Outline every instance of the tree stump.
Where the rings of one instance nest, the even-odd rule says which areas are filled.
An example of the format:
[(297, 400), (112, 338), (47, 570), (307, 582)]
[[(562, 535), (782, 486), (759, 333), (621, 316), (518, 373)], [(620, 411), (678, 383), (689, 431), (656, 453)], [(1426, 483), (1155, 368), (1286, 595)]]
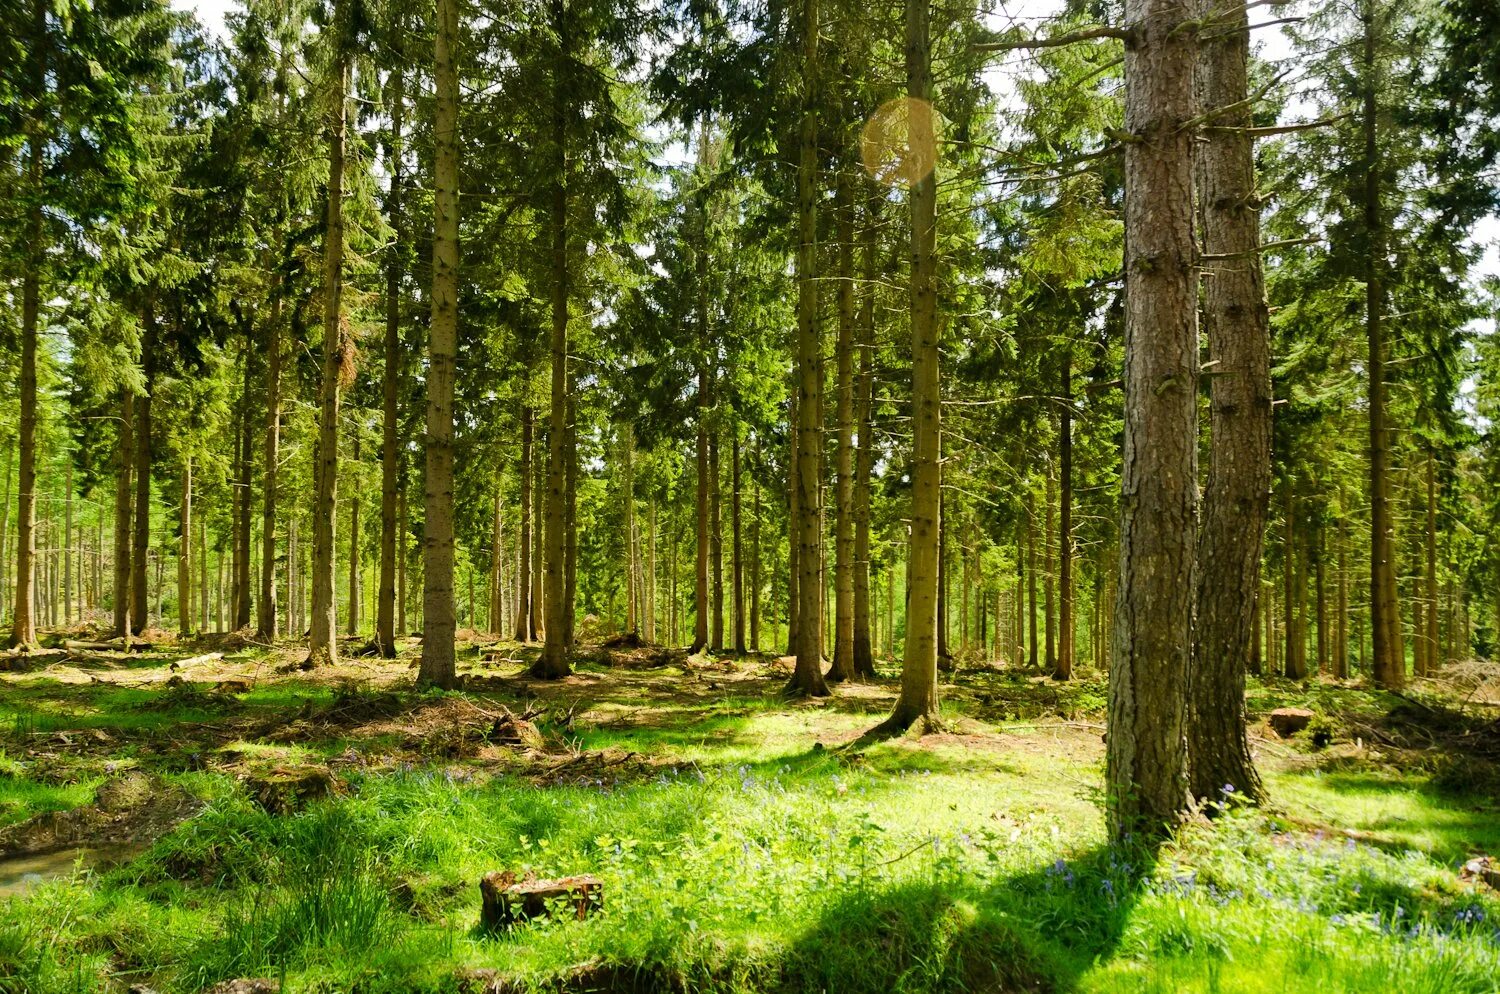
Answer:
[(1313, 711), (1303, 708), (1280, 708), (1271, 712), (1268, 719), (1270, 725), (1280, 737), (1287, 738), (1308, 727), (1315, 715)]
[(482, 899), (481, 926), (487, 929), (501, 928), (551, 914), (553, 906), (572, 909), (574, 916), (581, 921), (602, 906), (602, 882), (591, 874), (552, 879), (517, 880), (511, 871), (488, 873), (480, 882)]

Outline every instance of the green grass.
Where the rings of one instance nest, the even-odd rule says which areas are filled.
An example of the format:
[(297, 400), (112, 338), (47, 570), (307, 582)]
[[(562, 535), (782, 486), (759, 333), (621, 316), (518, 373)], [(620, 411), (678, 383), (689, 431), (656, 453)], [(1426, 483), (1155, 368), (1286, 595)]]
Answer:
[[(57, 880), (0, 905), (0, 992), (38, 994), (115, 990), (139, 981), (163, 993), (197, 991), (230, 976), (271, 976), (292, 992), (456, 992), (461, 971), (496, 969), (517, 990), (608, 990), (863, 994), (941, 992), (1492, 992), (1500, 989), (1500, 900), (1459, 883), (1454, 862), (1475, 851), (1500, 851), (1500, 819), (1491, 800), (1438, 789), (1424, 772), (1270, 770), (1271, 812), (1234, 810), (1211, 825), (1190, 825), (1167, 847), (1105, 847), (1098, 793), (1102, 770), (1096, 731), (1034, 724), (1023, 713), (1049, 690), (977, 675), (954, 706), (974, 736), (883, 743), (857, 755), (826, 747), (869, 725), (874, 716), (845, 696), (829, 706), (787, 706), (771, 695), (662, 693), (626, 723), (574, 730), (581, 747), (637, 752), (655, 765), (592, 766), (565, 785), (542, 786), (465, 761), (345, 772), (348, 792), (286, 817), (261, 812), (233, 777), (205, 772), (177, 777), (208, 805), (124, 868)], [(604, 879), (604, 913), (585, 921), (542, 921), (494, 935), (478, 932), (479, 877), (497, 868), (548, 876), (590, 872)], [(288, 681), (238, 696), (238, 708), (292, 716), (352, 699), (348, 692)], [(165, 713), (137, 697), (89, 690), (78, 700), (53, 687), (53, 705), (101, 718)], [(93, 785), (43, 785), (0, 756), (0, 799), (6, 790), (53, 791), (60, 807), (83, 802)], [(232, 747), (264, 761), (329, 752), (332, 741), (276, 746), (250, 742)], [(1055, 703), (1090, 714), (1093, 690), (1086, 684)], [(1368, 833), (1357, 841), (1307, 827), (1321, 824)], [(983, 725), (998, 707), (1023, 721)], [(618, 693), (601, 715), (631, 712)]]

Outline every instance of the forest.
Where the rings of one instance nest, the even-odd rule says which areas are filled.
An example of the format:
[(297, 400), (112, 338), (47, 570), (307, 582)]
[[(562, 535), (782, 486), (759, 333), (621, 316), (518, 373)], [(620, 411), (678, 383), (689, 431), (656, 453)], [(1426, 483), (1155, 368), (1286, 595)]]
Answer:
[(0, 682), (0, 994), (695, 992), (722, 994), (1500, 992), (1500, 6), (1489, 0), (134, 0), (0, 0)]

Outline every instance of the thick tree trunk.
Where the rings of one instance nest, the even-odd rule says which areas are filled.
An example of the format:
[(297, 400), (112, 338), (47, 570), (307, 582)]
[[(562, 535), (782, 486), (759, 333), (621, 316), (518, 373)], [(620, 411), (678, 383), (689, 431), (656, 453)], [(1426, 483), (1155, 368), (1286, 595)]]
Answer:
[(134, 443), (133, 439), (134, 399), (128, 389), (122, 388), (116, 455), (116, 487), (115, 491), (113, 628), (115, 636), (128, 640), (130, 634), (131, 566), (133, 523), (132, 479)]
[(551, 0), (553, 27), (558, 32), (560, 51), (554, 70), (552, 147), (554, 178), (550, 209), (552, 235), (551, 382), (548, 477), (545, 516), (546, 560), (544, 564), (546, 626), (543, 652), (530, 670), (535, 677), (556, 680), (570, 673), (567, 616), (567, 536), (567, 468), (564, 461), (573, 458), (568, 443), (569, 392), (568, 349), (569, 319), (568, 200), (565, 109), (566, 93), (562, 77), (563, 65), (570, 56), (564, 0)]
[(1200, 44), (1197, 87), (1203, 111), (1240, 107), (1222, 116), (1199, 144), (1195, 166), (1204, 253), (1214, 258), (1204, 264), (1203, 315), (1214, 372), (1210, 382), (1210, 463), (1197, 551), (1196, 627), (1191, 677), (1188, 729), (1191, 785), (1194, 796), (1215, 798), (1226, 783), (1244, 796), (1258, 798), (1263, 791), (1249, 752), (1244, 709), (1245, 674), (1250, 668), (1264, 534), (1271, 484), (1271, 405), (1269, 321), (1259, 248), (1259, 212), (1252, 138), (1241, 129), (1251, 124), (1251, 108), (1245, 105), (1248, 89), (1249, 30), (1243, 0), (1200, 0), (1200, 15), (1215, 24)]
[(800, 500), (801, 487), (798, 478), (798, 432), (799, 418), (797, 402), (797, 390), (793, 388), (789, 402), (789, 418), (788, 431), (789, 439), (787, 477), (788, 489), (788, 515), (787, 630), (786, 655), (796, 656), (798, 633), (800, 629), (800, 596), (798, 590), (798, 583), (800, 575), (800, 546), (798, 529), (801, 515)]
[(855, 426), (854, 334), (855, 316), (853, 254), (854, 238), (852, 180), (846, 169), (840, 169), (836, 185), (837, 331), (836, 354), (836, 399), (837, 443), (835, 466), (835, 643), (831, 669), (826, 677), (831, 681), (841, 681), (854, 678), (855, 605), (854, 438)]
[(819, 0), (801, 0), (802, 86), (796, 184), (798, 211), (798, 239), (795, 268), (798, 288), (796, 345), (797, 425), (795, 452), (798, 494), (791, 535), (798, 546), (797, 596), (799, 600), (794, 673), (786, 690), (800, 696), (825, 696), (829, 693), (822, 673), (821, 582), (821, 520), (822, 498), (820, 462), (823, 414), (821, 352), (817, 276), (817, 186), (820, 84), (819, 53)]
[(353, 375), (353, 359), (342, 309), (342, 267), (344, 250), (343, 193), (350, 55), (348, 38), (351, 0), (335, 0), (332, 21), (334, 52), (327, 97), (329, 171), (323, 253), (322, 362), (314, 466), (313, 542), (311, 576), (312, 589), (309, 634), (310, 661), (316, 665), (337, 660), (335, 574), (336, 513), (339, 427), (338, 422), (343, 390)]
[(385, 322), (383, 342), (381, 478), (381, 521), (379, 578), (374, 649), (383, 658), (395, 658), (396, 615), (397, 491), (399, 483), (400, 453), (398, 445), (399, 398), (402, 367), (400, 324), (404, 223), (403, 208), (405, 151), (402, 133), (405, 111), (405, 76), (403, 68), (392, 72), (390, 145), (387, 156), (391, 177), (387, 203), (388, 220), (393, 234), (386, 261)]
[(281, 417), (281, 322), (282, 298), (278, 288), (273, 288), (270, 317), (267, 329), (267, 399), (262, 482), (262, 544), (260, 594), (256, 609), (256, 631), (259, 638), (273, 640), (277, 632), (276, 557), (276, 525), (279, 448)]
[(937, 192), (935, 119), (930, 103), (932, 92), (929, 0), (905, 0), (904, 54), (909, 104), (907, 160), (910, 168), (910, 314), (912, 369), (912, 398), (911, 521), (908, 554), (907, 622), (900, 697), (882, 730), (898, 733), (916, 724), (928, 727), (937, 721), (938, 602), (941, 495), (941, 406), (939, 358), (940, 332), (937, 310), (936, 247)]
[(1125, 143), (1125, 409), (1118, 597), (1111, 668), (1106, 784), (1111, 835), (1118, 838), (1132, 832), (1159, 833), (1185, 810), (1188, 792), (1185, 731), (1198, 519), (1196, 406), (1198, 366), (1197, 279), (1192, 216), (1192, 131), (1186, 124), (1194, 115), (1195, 31), (1186, 23), (1193, 13), (1183, 0), (1126, 0), (1125, 23), (1134, 40), (1125, 49), (1126, 129), (1134, 140)]
[(456, 684), (454, 562), (454, 515), (453, 448), (460, 250), (459, 242), (458, 79), (456, 65), (459, 25), (458, 0), (437, 0), (434, 66), (434, 215), (432, 291), (426, 412), (423, 571), (423, 645), (418, 684), (449, 688)]

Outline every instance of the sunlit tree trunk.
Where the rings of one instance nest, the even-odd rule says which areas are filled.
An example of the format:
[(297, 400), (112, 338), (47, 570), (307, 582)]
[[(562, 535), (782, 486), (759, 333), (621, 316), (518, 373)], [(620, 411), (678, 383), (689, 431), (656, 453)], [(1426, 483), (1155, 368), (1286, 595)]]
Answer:
[(837, 276), (836, 406), (837, 440), (835, 474), (835, 644), (831, 667), (826, 677), (833, 682), (854, 678), (855, 603), (854, 416), (854, 327), (855, 321), (853, 247), (854, 238), (852, 180), (846, 169), (840, 169), (836, 185), (835, 211)]
[(391, 73), (389, 167), (391, 174), (387, 203), (388, 220), (393, 233), (386, 262), (385, 321), (383, 344), (381, 478), (381, 522), (379, 576), (374, 647), (379, 657), (395, 657), (396, 612), (397, 496), (400, 454), (398, 447), (399, 392), (402, 363), (400, 331), (401, 287), (403, 240), (404, 149), (402, 138), (405, 110), (405, 74), (398, 68)]
[(179, 631), (184, 638), (193, 632), (191, 573), (191, 535), (192, 515), (191, 511), (193, 480), (192, 472), (193, 464), (191, 456), (184, 458), (182, 471), (181, 492), (179, 507), (179, 550), (177, 568)]
[(137, 634), (148, 626), (150, 610), (148, 560), (150, 548), (152, 433), (152, 393), (156, 385), (156, 351), (158, 339), (158, 327), (153, 302), (148, 300), (142, 312), (141, 360), (146, 392), (135, 401), (135, 461), (133, 475), (136, 492), (131, 567), (131, 632)]
[(1126, 0), (1124, 25), (1134, 38), (1125, 48), (1125, 127), (1133, 139), (1125, 143), (1125, 327), (1124, 428), (1118, 594), (1109, 687), (1106, 784), (1111, 835), (1161, 831), (1184, 811), (1188, 794), (1185, 729), (1198, 519), (1197, 462), (1197, 272), (1192, 217), (1192, 157), (1196, 31), (1185, 23), (1194, 13), (1183, 0)]
[(343, 390), (354, 374), (342, 309), (342, 272), (344, 248), (343, 194), (350, 54), (350, 0), (334, 0), (332, 23), (334, 53), (327, 96), (329, 169), (323, 253), (322, 324), (323, 346), (314, 465), (313, 542), (311, 576), (312, 589), (309, 628), (310, 659), (315, 665), (337, 660), (335, 577), (336, 508), (338, 465), (338, 422)]

